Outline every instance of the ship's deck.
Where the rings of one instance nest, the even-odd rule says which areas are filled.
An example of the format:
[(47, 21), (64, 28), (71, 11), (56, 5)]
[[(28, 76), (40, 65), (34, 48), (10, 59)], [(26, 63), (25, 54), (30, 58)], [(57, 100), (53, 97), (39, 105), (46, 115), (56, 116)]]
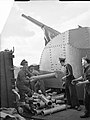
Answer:
[[(78, 111), (73, 109), (69, 109), (55, 113), (49, 115), (43, 116), (38, 115), (40, 116), (33, 116), (31, 120), (90, 120), (90, 116), (89, 118), (80, 118), (80, 114), (81, 116), (84, 112), (84, 106), (83, 105), (81, 106), (82, 110), (80, 111)], [(27, 120), (30, 120), (28, 117)]]

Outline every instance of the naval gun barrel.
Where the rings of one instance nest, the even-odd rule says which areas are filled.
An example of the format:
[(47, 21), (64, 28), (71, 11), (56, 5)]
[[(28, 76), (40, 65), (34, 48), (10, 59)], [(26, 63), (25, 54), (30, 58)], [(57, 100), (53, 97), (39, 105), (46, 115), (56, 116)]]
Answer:
[(34, 81), (42, 79), (53, 78), (57, 78), (58, 77), (57, 73), (53, 72), (55, 73), (50, 73), (42, 75), (33, 76), (29, 79), (32, 79), (30, 80), (31, 82)]
[(29, 16), (24, 15), (23, 13), (22, 16), (35, 24), (42, 28), (45, 26), (44, 24), (40, 22)]
[(48, 29), (46, 30), (48, 30), (53, 34), (54, 34), (55, 37), (57, 35), (61, 33), (52, 28), (44, 24), (33, 18), (29, 16), (27, 16), (24, 14), (22, 14), (22, 16), (30, 21), (38, 26), (42, 28), (44, 28), (44, 27)]

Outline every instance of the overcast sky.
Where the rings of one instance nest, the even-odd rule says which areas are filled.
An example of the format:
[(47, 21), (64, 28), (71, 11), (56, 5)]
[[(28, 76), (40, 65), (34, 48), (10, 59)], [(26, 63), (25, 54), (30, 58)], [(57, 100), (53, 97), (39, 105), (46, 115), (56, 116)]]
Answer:
[[(80, 25), (86, 27), (90, 27), (90, 2), (62, 2), (54, 0), (53, 1), (33, 1), (35, 0), (28, 2), (10, 2), (10, 4), (4, 4), (4, 6), (2, 9), (2, 10), (7, 11), (3, 14), (5, 15), (7, 13), (7, 15), (2, 17), (5, 22), (5, 23), (1, 24), (0, 22), (1, 25), (4, 25), (2, 30), (1, 31), (1, 50), (9, 49), (10, 51), (14, 46), (15, 50), (14, 54), (15, 56), (14, 61), (14, 65), (19, 66), (20, 63), (22, 59), (26, 59), (29, 63), (30, 64), (39, 64), (40, 59), (42, 51), (43, 51), (45, 42), (43, 38), (44, 38), (44, 35), (42, 29), (32, 23), (20, 15), (25, 14), (34, 18), (51, 27), (56, 30), (60, 32), (64, 32), (67, 30), (77, 28), (79, 24)], [(6, 22), (4, 17), (6, 17), (7, 16)], [(11, 8), (10, 6), (11, 4)], [(0, 12), (1, 15), (1, 11)]]

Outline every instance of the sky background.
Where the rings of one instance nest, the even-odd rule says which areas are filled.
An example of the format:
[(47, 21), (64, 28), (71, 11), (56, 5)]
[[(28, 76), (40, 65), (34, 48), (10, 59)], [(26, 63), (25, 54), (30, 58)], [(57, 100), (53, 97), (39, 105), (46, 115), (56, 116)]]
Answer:
[[(74, 29), (79, 27), (77, 26), (80, 25), (84, 27), (90, 27), (90, 2), (62, 2), (54, 0), (52, 1), (35, 1), (33, 0), (29, 2), (15, 2), (12, 0), (3, 0), (3, 3), (2, 0), (1, 0), (0, 9), (0, 16), (1, 20), (0, 24), (1, 28), (0, 27), (1, 37), (1, 50), (9, 49), (9, 50), (13, 49), (14, 46), (15, 50), (14, 53), (15, 57), (14, 60), (14, 64), (15, 66), (19, 66), (22, 59), (26, 59), (29, 63), (29, 65), (32, 64), (39, 64), (41, 55), (45, 45), (44, 36), (42, 29), (37, 26), (21, 16), (23, 14), (30, 16), (45, 24), (62, 33), (70, 29)], [(3, 11), (3, 15), (2, 13), (1, 11)], [(2, 7), (1, 5), (2, 3)]]

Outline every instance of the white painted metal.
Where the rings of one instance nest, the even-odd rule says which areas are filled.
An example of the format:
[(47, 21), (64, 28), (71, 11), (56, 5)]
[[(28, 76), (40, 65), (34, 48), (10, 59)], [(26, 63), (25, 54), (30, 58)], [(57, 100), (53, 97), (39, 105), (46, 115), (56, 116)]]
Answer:
[[(90, 58), (90, 28), (89, 27), (82, 27), (82, 28), (78, 28), (78, 29), (72, 29), (72, 30), (69, 30), (61, 34), (60, 34), (50, 41), (45, 47), (42, 53), (42, 55), (41, 55), (41, 59), (40, 59), (40, 70), (44, 70), (44, 71), (51, 71), (52, 73), (53, 71), (63, 71), (63, 70), (59, 62), (59, 57), (66, 57), (66, 62), (71, 64), (73, 68), (74, 76), (77, 77), (81, 76), (82, 73), (81, 59), (82, 57), (87, 55)], [(54, 84), (54, 87), (57, 86), (58, 82), (56, 82), (55, 78), (54, 81), (52, 81), (52, 83), (49, 80), (47, 82), (49, 82), (47, 84), (49, 84), (51, 87), (53, 86), (52, 83)], [(61, 81), (61, 78), (58, 79), (59, 81)], [(50, 83), (51, 83), (51, 86)]]

